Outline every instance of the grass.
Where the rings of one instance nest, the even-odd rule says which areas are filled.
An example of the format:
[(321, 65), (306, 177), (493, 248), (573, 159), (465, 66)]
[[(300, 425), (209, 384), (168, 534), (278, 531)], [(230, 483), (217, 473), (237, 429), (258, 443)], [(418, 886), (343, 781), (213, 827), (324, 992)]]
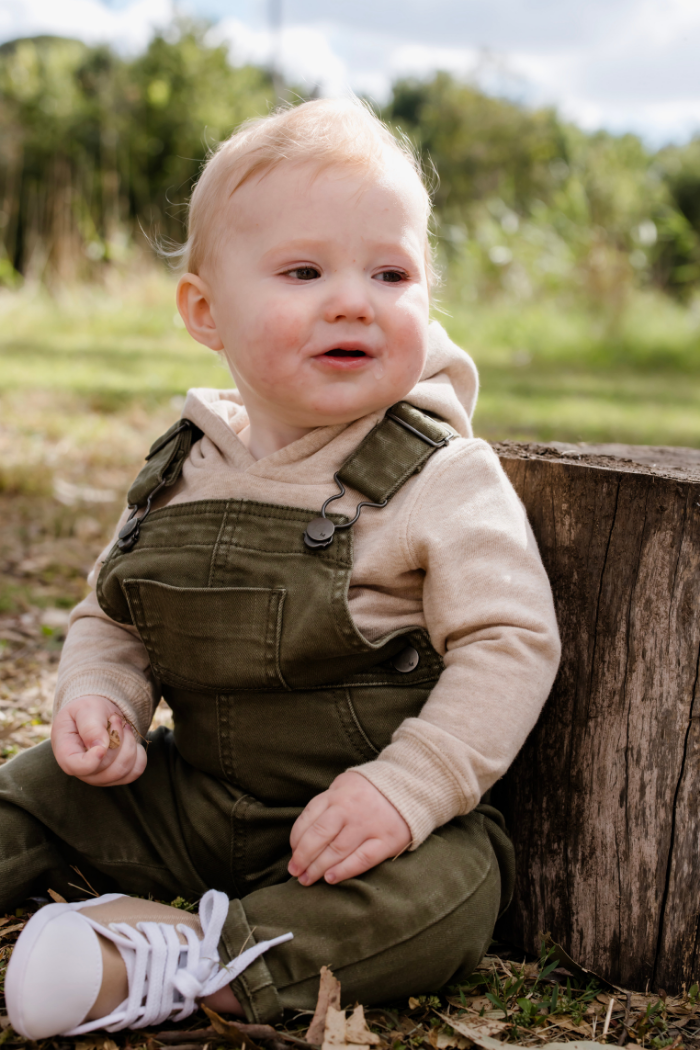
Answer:
[(578, 303), (552, 300), (519, 304), (505, 299), (483, 304), (462, 302), (448, 284), (444, 315), (437, 315), (458, 343), (470, 351), (480, 370), (481, 390), (475, 418), (476, 431), (488, 439), (551, 440), (662, 445), (700, 446), (700, 304), (688, 308), (651, 292), (633, 294), (621, 314), (611, 317), (598, 314)]
[[(554, 440), (700, 446), (700, 300), (688, 308), (648, 291), (632, 293), (622, 311), (611, 317), (571, 300), (534, 300), (522, 303), (502, 297), (482, 303), (470, 301), (448, 282), (435, 312), (452, 337), (473, 355), (481, 373), (481, 392), (475, 418), (476, 433), (489, 439)], [(70, 288), (54, 298), (33, 290), (2, 294), (0, 305), (0, 411), (5, 422), (21, 438), (96, 446), (109, 428), (104, 419), (134, 412), (136, 406), (151, 413), (168, 408), (169, 399), (180, 397), (189, 386), (229, 387), (231, 380), (216, 356), (190, 339), (174, 311), (174, 281), (159, 271), (147, 270), (107, 288)], [(43, 396), (40, 426), (30, 406)]]
[(149, 271), (111, 288), (78, 287), (65, 290), (55, 299), (38, 290), (4, 294), (0, 300), (0, 320), (4, 334), (0, 339), (0, 378), (3, 395), (24, 394), (28, 390), (48, 390), (61, 400), (77, 396), (99, 412), (117, 412), (136, 398), (149, 405), (184, 392), (190, 386), (226, 386), (230, 381), (217, 356), (192, 341), (182, 327), (174, 306), (174, 282), (157, 271)]

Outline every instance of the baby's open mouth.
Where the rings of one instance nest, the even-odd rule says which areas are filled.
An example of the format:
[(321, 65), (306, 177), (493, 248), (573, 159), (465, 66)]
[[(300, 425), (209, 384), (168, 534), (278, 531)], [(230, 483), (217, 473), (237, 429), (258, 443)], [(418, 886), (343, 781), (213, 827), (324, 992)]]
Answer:
[(358, 349), (347, 349), (335, 348), (326, 352), (323, 356), (339, 358), (358, 357), (362, 357), (366, 356), (365, 351)]

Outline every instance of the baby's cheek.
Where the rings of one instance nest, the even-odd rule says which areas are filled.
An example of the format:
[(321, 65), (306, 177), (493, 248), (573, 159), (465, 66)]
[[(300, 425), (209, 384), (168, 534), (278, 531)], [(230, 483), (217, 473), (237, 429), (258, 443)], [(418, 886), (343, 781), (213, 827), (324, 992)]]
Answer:
[(414, 317), (408, 316), (402, 319), (403, 323), (397, 325), (395, 330), (393, 362), (394, 373), (398, 381), (409, 384), (409, 389), (419, 380), (424, 369), (427, 355), (428, 338), (427, 325)]
[(279, 305), (271, 305), (261, 320), (259, 334), (261, 342), (268, 352), (277, 355), (287, 355), (297, 350), (306, 340), (307, 336), (308, 320), (303, 313), (291, 305), (283, 304)]

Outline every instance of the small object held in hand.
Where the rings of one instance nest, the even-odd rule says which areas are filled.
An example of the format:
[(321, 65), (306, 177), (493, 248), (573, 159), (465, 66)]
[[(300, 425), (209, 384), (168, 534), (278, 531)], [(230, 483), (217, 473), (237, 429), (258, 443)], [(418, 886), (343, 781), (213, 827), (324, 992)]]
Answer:
[(113, 750), (119, 748), (121, 745), (121, 738), (119, 733), (112, 725), (111, 720), (108, 724), (109, 740), (108, 750)]

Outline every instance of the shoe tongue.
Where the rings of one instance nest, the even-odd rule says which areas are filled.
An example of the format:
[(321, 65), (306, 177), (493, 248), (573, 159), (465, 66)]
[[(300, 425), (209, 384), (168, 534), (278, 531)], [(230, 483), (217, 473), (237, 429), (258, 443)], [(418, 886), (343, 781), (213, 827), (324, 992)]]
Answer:
[(90, 1021), (108, 1016), (121, 1005), (128, 996), (128, 979), (126, 966), (116, 945), (109, 939), (97, 934), (101, 952), (103, 968), (102, 983), (96, 999), (84, 1021)]

